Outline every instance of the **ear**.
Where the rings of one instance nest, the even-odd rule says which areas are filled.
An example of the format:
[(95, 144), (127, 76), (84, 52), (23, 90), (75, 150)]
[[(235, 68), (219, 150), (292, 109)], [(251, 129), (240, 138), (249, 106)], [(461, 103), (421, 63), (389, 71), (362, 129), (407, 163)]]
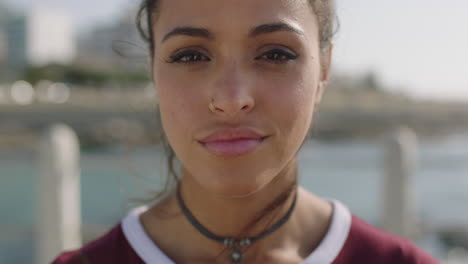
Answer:
[(316, 98), (316, 102), (314, 103), (318, 104), (321, 102), (324, 93), (329, 81), (331, 68), (331, 64), (334, 45), (332, 41), (329, 44), (328, 50), (325, 55), (323, 53), (321, 64), (321, 74), (319, 84), (317, 89)]

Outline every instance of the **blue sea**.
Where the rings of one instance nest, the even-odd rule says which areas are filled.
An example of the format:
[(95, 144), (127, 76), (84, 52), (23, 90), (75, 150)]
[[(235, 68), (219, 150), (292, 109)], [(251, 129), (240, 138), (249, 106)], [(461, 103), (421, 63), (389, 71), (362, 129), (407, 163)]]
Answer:
[[(82, 219), (84, 227), (92, 227), (102, 232), (119, 221), (129, 209), (137, 204), (136, 200), (151, 198), (151, 192), (157, 191), (161, 181), (159, 175), (164, 173), (164, 160), (160, 150), (151, 148), (130, 150), (124, 147), (116, 147), (95, 151), (83, 151), (81, 159)], [(380, 212), (382, 183), (383, 146), (382, 142), (348, 141), (328, 142), (308, 141), (300, 152), (300, 182), (305, 188), (323, 197), (337, 199), (346, 204), (352, 212), (373, 224), (378, 224)], [(425, 225), (436, 227), (456, 225), (468, 225), (468, 136), (454, 136), (443, 140), (433, 141), (423, 141), (419, 146), (419, 166), (413, 182), (418, 212)], [(34, 263), (34, 247), (37, 187), (38, 180), (36, 158), (36, 152), (32, 149), (28, 151), (0, 151), (0, 264), (21, 263)], [(420, 245), (441, 259), (445, 253), (433, 240), (430, 235)]]

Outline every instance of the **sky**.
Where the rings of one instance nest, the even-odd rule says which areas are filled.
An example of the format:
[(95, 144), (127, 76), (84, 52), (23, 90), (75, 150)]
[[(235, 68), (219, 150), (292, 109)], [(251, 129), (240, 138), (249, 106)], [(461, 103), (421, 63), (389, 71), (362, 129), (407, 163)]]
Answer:
[[(335, 41), (334, 64), (335, 71), (351, 75), (372, 72), (377, 75), (385, 86), (394, 91), (400, 91), (417, 97), (468, 101), (468, 15), (468, 0), (462, 0), (349, 0), (337, 0), (337, 10), (342, 25)], [(58, 7), (68, 12), (72, 17), (77, 29), (82, 30), (95, 24), (109, 22), (116, 18), (125, 7), (138, 5), (140, 0), (85, 0), (75, 1), (53, 0), (0, 0), (20, 9), (28, 9), (35, 6), (45, 6)]]

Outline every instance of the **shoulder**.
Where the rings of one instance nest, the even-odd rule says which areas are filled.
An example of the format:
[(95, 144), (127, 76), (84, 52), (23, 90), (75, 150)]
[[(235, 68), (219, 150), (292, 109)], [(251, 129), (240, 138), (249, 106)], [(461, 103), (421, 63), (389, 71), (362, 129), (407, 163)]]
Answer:
[(77, 250), (63, 253), (54, 260), (51, 264), (83, 264), (106, 263), (112, 263), (116, 264), (123, 263), (134, 263), (136, 264), (143, 263), (130, 246), (123, 232), (120, 224), (112, 229), (106, 234), (92, 242)]
[(382, 231), (370, 225), (358, 217), (353, 216), (352, 221), (351, 228), (349, 232), (348, 237), (340, 253), (333, 264), (360, 263), (379, 263), (384, 264), (388, 263), (413, 264), (434, 264), (439, 263), (427, 253), (420, 249), (410, 241)]

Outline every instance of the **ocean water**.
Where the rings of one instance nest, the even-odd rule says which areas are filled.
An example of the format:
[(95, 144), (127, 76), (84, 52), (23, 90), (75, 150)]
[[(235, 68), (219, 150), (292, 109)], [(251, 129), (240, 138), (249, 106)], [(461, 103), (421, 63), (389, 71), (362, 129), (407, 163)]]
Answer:
[[(382, 183), (383, 146), (379, 143), (352, 141), (354, 142), (325, 142), (309, 141), (300, 152), (300, 183), (307, 189), (323, 197), (337, 199), (346, 204), (353, 213), (374, 224), (379, 223)], [(162, 153), (154, 149), (140, 149), (130, 151), (124, 148), (114, 148), (92, 152), (83, 152), (81, 161), (82, 207), (82, 217), (84, 225), (103, 231), (117, 223), (131, 207), (137, 204), (136, 200), (151, 198), (151, 192), (157, 190), (160, 183), (159, 177), (164, 171)], [(440, 141), (422, 142), (419, 147), (420, 164), (414, 179), (414, 189), (418, 213), (428, 226), (439, 226), (468, 224), (468, 137), (462, 136)], [(33, 263), (36, 209), (35, 199), (37, 195), (36, 187), (38, 182), (34, 151), (24, 151), (10, 152), (0, 151), (0, 263)], [(428, 247), (432, 254), (441, 255), (434, 249)]]

